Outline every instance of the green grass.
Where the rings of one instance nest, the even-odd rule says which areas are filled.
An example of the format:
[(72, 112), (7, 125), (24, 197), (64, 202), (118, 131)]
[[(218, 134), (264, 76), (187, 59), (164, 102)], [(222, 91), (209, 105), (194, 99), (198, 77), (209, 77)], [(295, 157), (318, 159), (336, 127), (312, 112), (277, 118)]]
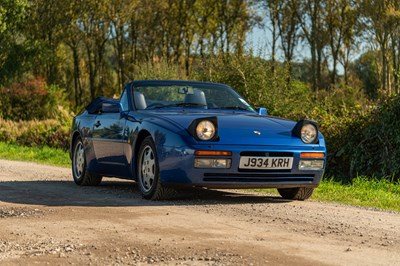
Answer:
[(70, 167), (71, 163), (68, 152), (58, 149), (46, 147), (39, 148), (35, 147), (30, 147), (20, 146), (12, 144), (7, 144), (3, 142), (0, 142), (0, 159), (14, 160), (23, 161), (28, 161), (57, 166), (66, 167)]
[[(400, 182), (394, 183), (386, 179), (377, 180), (379, 179), (360, 177), (354, 178), (351, 184), (346, 184), (333, 180), (333, 178), (324, 178), (318, 188), (315, 189), (311, 199), (326, 202), (331, 202), (349, 205), (367, 207), (400, 212)], [(258, 189), (256, 191), (275, 195), (279, 195), (276, 189)]]
[(387, 179), (378, 180), (378, 179), (363, 177), (358, 177), (353, 180), (351, 184), (343, 184), (332, 179), (324, 179), (320, 186), (315, 191), (311, 199), (329, 202), (334, 202), (351, 205), (376, 208), (400, 212), (400, 182), (395, 183), (391, 182)]
[[(327, 202), (332, 202), (351, 205), (375, 208), (400, 212), (400, 182), (394, 183), (384, 179), (378, 180), (365, 177), (354, 178), (352, 184), (344, 184), (325, 177), (320, 185), (314, 192), (312, 199)], [(70, 167), (70, 161), (69, 154), (62, 150), (45, 147), (41, 148), (25, 147), (0, 142), (0, 159), (16, 160), (23, 161), (31, 161), (46, 164), (65, 167)], [(276, 189), (263, 189), (259, 191), (276, 194)]]

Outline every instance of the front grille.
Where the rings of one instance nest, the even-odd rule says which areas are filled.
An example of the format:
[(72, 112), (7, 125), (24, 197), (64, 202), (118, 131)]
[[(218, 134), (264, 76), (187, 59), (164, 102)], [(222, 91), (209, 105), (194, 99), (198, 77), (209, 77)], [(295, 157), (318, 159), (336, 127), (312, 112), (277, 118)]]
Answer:
[(237, 173), (233, 174), (227, 173), (205, 173), (204, 176), (203, 181), (208, 182), (233, 182), (238, 183), (242, 182), (251, 183), (291, 183), (289, 182), (298, 183), (303, 183), (305, 184), (313, 182), (315, 175), (291, 174), (285, 174), (277, 173), (271, 174)]

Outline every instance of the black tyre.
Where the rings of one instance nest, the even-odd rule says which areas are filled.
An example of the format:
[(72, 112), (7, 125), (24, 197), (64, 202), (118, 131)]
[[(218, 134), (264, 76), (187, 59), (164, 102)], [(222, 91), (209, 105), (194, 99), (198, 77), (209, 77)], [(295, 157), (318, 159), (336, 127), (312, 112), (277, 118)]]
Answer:
[(297, 200), (305, 200), (311, 197), (312, 194), (314, 190), (314, 188), (302, 187), (300, 188), (284, 188), (278, 189), (279, 194), (284, 198), (286, 199)]
[(155, 146), (153, 141), (150, 136), (145, 138), (140, 147), (139, 152), (137, 158), (137, 171), (138, 185), (140, 189), (142, 195), (144, 199), (158, 200), (162, 200), (171, 198), (175, 196), (176, 191), (173, 189), (168, 187), (164, 187), (161, 183), (159, 177), (159, 167), (157, 155)]
[(82, 138), (78, 138), (74, 144), (72, 155), (72, 172), (74, 181), (77, 185), (88, 186), (95, 186), (100, 184), (102, 180), (102, 176), (97, 175), (91, 173), (87, 171), (86, 157), (83, 143), (81, 139)]

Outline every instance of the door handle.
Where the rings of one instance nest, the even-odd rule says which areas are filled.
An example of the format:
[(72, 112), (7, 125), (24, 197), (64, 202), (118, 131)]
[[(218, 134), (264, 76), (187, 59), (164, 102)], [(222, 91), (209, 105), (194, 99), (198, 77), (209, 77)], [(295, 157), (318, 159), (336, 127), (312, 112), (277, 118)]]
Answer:
[(96, 127), (97, 127), (101, 126), (101, 122), (99, 121), (98, 121), (93, 125)]

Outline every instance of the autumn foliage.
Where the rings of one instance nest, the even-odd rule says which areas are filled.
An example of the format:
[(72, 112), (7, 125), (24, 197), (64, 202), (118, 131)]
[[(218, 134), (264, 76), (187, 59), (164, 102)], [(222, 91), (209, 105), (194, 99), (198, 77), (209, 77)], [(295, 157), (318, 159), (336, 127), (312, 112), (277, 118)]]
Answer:
[(37, 78), (21, 82), (22, 83), (14, 83), (8, 87), (0, 87), (0, 96), (1, 100), (0, 105), (0, 117), (12, 120), (24, 120), (39, 119), (39, 120), (56, 117), (57, 113), (59, 100), (60, 92), (56, 92), (50, 87), (47, 84), (42, 78)]

